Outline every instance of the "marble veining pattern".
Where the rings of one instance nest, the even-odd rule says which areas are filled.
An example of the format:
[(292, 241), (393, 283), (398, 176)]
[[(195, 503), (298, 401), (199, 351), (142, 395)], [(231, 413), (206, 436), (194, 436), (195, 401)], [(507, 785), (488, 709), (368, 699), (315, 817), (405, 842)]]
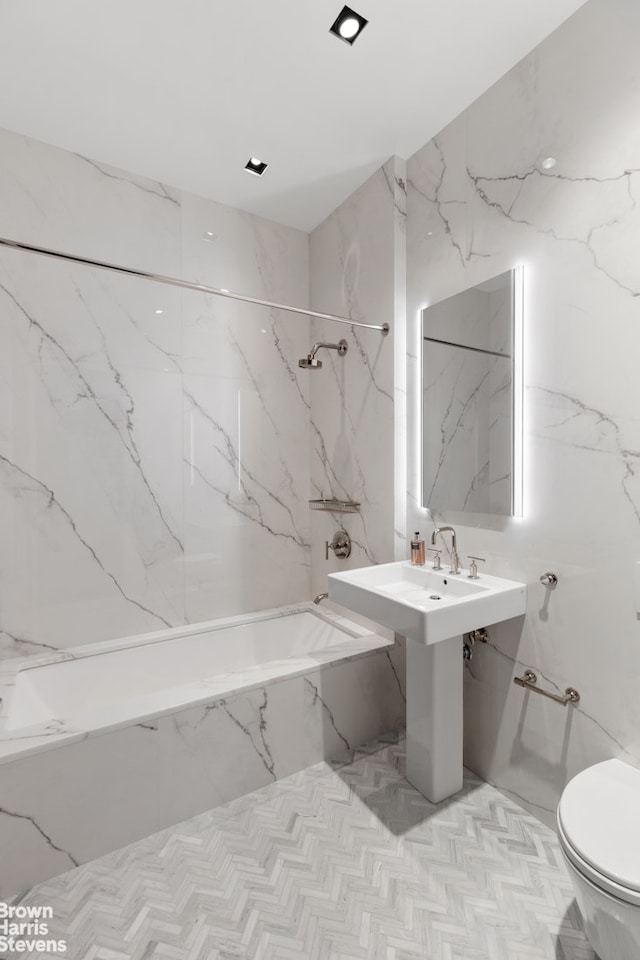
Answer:
[[(455, 524), (462, 553), (487, 557), (486, 570), (529, 583), (527, 619), (490, 628), (491, 645), (476, 651), (465, 685), (465, 762), (551, 823), (561, 791), (568, 779), (584, 767), (612, 756), (640, 765), (637, 641), (635, 562), (640, 558), (639, 393), (636, 359), (640, 348), (639, 182), (640, 150), (634, 119), (640, 109), (640, 87), (634, 38), (640, 28), (640, 9), (628, 0), (591, 0), (408, 162), (407, 274), (408, 316), (409, 439), (407, 489), (408, 529), (431, 528), (431, 517), (419, 507), (415, 406), (419, 376), (415, 319), (420, 308), (522, 263), (525, 271), (525, 464), (524, 517), (517, 521), (488, 521), (484, 515), (446, 511), (432, 517)], [(578, 708), (563, 708), (517, 689), (511, 681), (526, 667), (534, 668), (550, 689), (578, 688), (582, 698)], [(558, 588), (548, 592), (538, 581), (547, 569), (558, 573)], [(547, 156), (557, 161), (549, 170), (541, 166)]]
[(404, 747), (393, 738), (372, 743), (350, 755), (347, 765), (321, 763), (35, 887), (17, 901), (24, 906), (52, 905), (51, 935), (67, 939), (69, 960), (105, 956), (134, 960), (153, 957), (214, 958), (333, 960), (340, 958), (468, 958), (560, 960), (596, 960), (586, 940), (554, 833), (508, 798), (470, 774), (454, 801), (432, 806), (403, 779)]
[[(402, 646), (328, 610), (318, 611), (309, 604), (201, 624), (198, 629), (206, 634), (207, 630), (272, 621), (313, 611), (318, 629), (328, 625), (337, 631), (331, 645), (244, 667), (222, 670), (204, 678), (167, 680), (165, 686), (111, 700), (104, 703), (87, 703), (77, 716), (77, 708), (67, 707), (64, 717), (42, 721), (16, 721), (14, 712), (12, 724), (12, 700), (19, 676), (9, 662), (0, 672), (0, 764), (47, 750), (53, 746), (68, 745), (131, 725), (135, 716), (144, 721), (174, 713), (183, 704), (196, 711), (204, 710), (203, 716), (215, 707), (244, 691), (266, 689), (266, 684), (315, 672), (339, 664), (346, 665), (359, 658), (384, 651), (391, 673), (380, 684), (391, 681), (391, 703), (397, 704), (398, 693), (403, 698), (401, 676), (404, 670)], [(189, 628), (142, 635), (128, 640), (114, 640), (30, 658), (27, 668), (61, 664), (63, 672), (65, 662), (87, 660), (90, 670), (95, 654), (135, 654), (136, 648), (153, 653), (153, 643), (160, 643), (159, 656), (163, 655), (161, 647), (164, 642), (189, 637)], [(378, 717), (384, 731), (402, 724), (400, 713), (366, 708), (365, 713), (374, 727)], [(366, 662), (362, 668), (366, 677), (371, 668)], [(361, 668), (355, 666), (356, 679)], [(59, 684), (67, 683), (62, 675)], [(345, 689), (346, 704), (350, 697)]]
[[(296, 359), (309, 349), (310, 326), (307, 319), (44, 259), (8, 249), (0, 257), (0, 311), (3, 315), (0, 371), (0, 515), (6, 548), (0, 567), (0, 658), (13, 659), (94, 641), (297, 602), (310, 597), (309, 465), (308, 454), (310, 407), (308, 375), (296, 368)], [(301, 233), (6, 131), (1, 131), (0, 197), (5, 234), (57, 249), (304, 306), (308, 299), (308, 237)]]
[[(80, 723), (53, 721), (34, 729), (16, 727), (0, 734), (0, 848), (0, 896), (8, 896), (80, 863), (287, 776), (323, 759), (353, 758), (356, 744), (403, 727), (405, 712), (403, 645), (368, 634), (355, 624), (344, 622), (349, 635), (344, 643), (185, 686), (125, 701), (119, 711), (113, 703), (83, 716)], [(344, 621), (329, 615), (336, 624)]]
[[(405, 319), (396, 315), (396, 232), (402, 229), (406, 196), (403, 163), (393, 157), (311, 234), (311, 307), (375, 324), (389, 323), (393, 333), (389, 336), (355, 327), (336, 331), (331, 323), (312, 321), (312, 340), (335, 342), (340, 334), (348, 341), (348, 352), (343, 358), (330, 351), (319, 351), (324, 367), (309, 373), (311, 396), (311, 497), (333, 497), (358, 501), (362, 505), (356, 514), (311, 513), (313, 593), (326, 590), (326, 575), (334, 570), (383, 562), (393, 558), (393, 503), (394, 345), (395, 327)], [(353, 540), (350, 560), (326, 559), (317, 547), (342, 526)]]

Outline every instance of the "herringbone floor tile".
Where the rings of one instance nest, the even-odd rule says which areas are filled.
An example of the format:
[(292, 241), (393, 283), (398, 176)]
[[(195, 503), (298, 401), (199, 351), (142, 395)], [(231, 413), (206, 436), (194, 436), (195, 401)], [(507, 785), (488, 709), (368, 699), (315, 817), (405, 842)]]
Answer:
[(377, 753), (369, 746), (348, 766), (318, 765), (33, 888), (21, 902), (54, 907), (50, 936), (68, 941), (67, 960), (551, 960), (596, 960), (584, 937), (554, 833), (493, 788), (468, 774), (463, 791), (451, 801), (432, 806), (403, 779), (404, 745), (379, 743)]

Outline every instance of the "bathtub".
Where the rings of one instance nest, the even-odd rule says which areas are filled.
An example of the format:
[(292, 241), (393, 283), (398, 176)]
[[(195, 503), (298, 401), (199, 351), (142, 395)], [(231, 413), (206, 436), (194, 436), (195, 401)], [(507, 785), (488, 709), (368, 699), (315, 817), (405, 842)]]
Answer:
[(306, 604), (83, 646), (2, 667), (0, 680), (0, 897), (13, 895), (42, 880), (293, 773), (320, 760), (348, 759), (356, 745), (404, 726), (404, 651), (399, 644), (329, 611)]

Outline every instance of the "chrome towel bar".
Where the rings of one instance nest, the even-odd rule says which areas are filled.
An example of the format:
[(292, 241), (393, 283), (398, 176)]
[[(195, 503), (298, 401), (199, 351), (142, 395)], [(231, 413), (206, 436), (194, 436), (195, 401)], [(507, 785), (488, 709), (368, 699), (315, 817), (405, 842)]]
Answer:
[(564, 696), (547, 691), (537, 686), (537, 675), (532, 670), (526, 669), (523, 677), (514, 677), (513, 683), (524, 688), (531, 690), (557, 702), (565, 706), (569, 703), (573, 703), (577, 704), (580, 700), (580, 695), (576, 689), (571, 687), (567, 687)]

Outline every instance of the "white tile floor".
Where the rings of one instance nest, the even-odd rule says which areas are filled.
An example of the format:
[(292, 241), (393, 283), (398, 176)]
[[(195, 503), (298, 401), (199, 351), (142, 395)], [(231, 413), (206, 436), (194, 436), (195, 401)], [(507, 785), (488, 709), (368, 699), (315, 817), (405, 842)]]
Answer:
[[(380, 742), (357, 754), (349, 766), (336, 767), (322, 763), (35, 887), (19, 901), (24, 905), (52, 905), (51, 937), (68, 940), (67, 960), (232, 960), (317, 960), (526, 960), (596, 960), (581, 931), (580, 920), (554, 833), (492, 787), (468, 774), (463, 791), (452, 800), (432, 806), (403, 779), (404, 744)], [(42, 953), (26, 953), (22, 957), (42, 957)]]

